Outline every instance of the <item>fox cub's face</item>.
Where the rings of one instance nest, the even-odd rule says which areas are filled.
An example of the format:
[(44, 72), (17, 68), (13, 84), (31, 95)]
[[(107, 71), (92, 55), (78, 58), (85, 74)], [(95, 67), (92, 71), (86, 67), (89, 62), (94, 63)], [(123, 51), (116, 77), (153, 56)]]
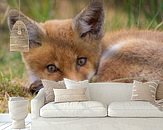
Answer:
[[(40, 79), (46, 79), (58, 81), (64, 79), (62, 78), (67, 78), (75, 80), (79, 80), (90, 79), (95, 73), (97, 69), (100, 55), (100, 49), (99, 42), (103, 35), (103, 22), (104, 16), (102, 3), (97, 1), (93, 1), (95, 2), (91, 2), (89, 6), (75, 17), (75, 18), (67, 20), (51, 20), (44, 23), (38, 23), (30, 19), (21, 13), (20, 16), (21, 20), (26, 24), (29, 36), (30, 49), (29, 52), (23, 53), (23, 57), (27, 68), (29, 72), (33, 74), (36, 77)], [(9, 13), (9, 19), (8, 17), (9, 25), (10, 29), (12, 29), (13, 25), (19, 18), (19, 13), (15, 10), (11, 10)]]

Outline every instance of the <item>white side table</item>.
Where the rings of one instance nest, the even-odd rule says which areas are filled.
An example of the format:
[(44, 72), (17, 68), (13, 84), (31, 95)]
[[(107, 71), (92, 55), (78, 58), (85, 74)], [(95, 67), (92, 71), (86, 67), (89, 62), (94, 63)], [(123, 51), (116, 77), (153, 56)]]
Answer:
[(9, 110), (9, 114), (12, 120), (12, 128), (15, 129), (20, 129), (25, 128), (25, 118), (27, 117), (28, 111), (28, 106), (29, 102), (28, 100), (23, 98), (24, 97), (10, 97), (8, 102)]

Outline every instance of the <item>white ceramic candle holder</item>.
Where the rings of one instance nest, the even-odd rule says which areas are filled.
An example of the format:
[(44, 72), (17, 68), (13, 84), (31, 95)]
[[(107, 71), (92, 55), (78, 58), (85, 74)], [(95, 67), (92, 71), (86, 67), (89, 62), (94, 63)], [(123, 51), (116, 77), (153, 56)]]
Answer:
[(12, 120), (13, 120), (12, 123), (12, 128), (15, 129), (21, 129), (25, 128), (25, 118), (27, 117), (28, 111), (28, 105), (29, 101), (28, 100), (23, 98), (24, 97), (10, 97), (8, 103), (9, 110), (9, 114)]

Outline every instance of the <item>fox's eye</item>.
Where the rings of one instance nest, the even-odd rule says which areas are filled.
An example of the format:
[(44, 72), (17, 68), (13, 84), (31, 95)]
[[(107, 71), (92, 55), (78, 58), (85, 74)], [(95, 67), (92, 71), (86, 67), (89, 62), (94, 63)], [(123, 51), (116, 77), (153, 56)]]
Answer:
[(85, 57), (81, 57), (77, 58), (77, 65), (80, 66), (84, 66), (87, 62), (87, 58)]
[(58, 68), (53, 64), (51, 64), (47, 66), (47, 68), (48, 72), (53, 73), (58, 71)]

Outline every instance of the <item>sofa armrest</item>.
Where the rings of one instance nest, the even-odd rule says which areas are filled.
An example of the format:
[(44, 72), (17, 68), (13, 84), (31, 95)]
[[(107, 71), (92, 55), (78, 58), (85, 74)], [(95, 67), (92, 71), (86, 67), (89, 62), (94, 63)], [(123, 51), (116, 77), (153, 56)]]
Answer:
[(44, 105), (45, 101), (44, 88), (40, 89), (40, 90), (36, 96), (31, 100), (31, 115), (32, 119), (38, 118), (40, 115), (40, 110), (43, 105)]

